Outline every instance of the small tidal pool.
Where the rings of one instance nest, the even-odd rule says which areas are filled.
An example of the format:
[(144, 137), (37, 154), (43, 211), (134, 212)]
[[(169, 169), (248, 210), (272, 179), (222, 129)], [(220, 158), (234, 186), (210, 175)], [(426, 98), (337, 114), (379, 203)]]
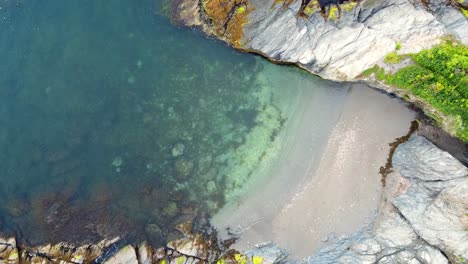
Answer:
[(258, 167), (276, 155), (285, 141), (281, 138), (290, 125), (291, 115), (300, 113), (303, 91), (316, 105), (316, 114), (309, 118), (317, 125), (309, 147), (320, 149), (327, 134), (338, 118), (347, 89), (341, 88), (295, 69), (272, 65), (252, 55), (241, 54), (219, 42), (205, 38), (197, 31), (173, 27), (161, 13), (160, 3), (149, 0), (134, 1), (128, 0), (102, 1), (89, 0), (73, 1), (50, 0), (46, 1), (3, 1), (0, 5), (0, 122), (0, 232), (12, 233), (29, 244), (64, 241), (86, 242), (119, 235), (129, 241), (148, 240), (157, 245), (174, 236), (174, 225), (183, 221), (208, 218), (225, 204), (242, 196), (243, 191), (255, 177)]

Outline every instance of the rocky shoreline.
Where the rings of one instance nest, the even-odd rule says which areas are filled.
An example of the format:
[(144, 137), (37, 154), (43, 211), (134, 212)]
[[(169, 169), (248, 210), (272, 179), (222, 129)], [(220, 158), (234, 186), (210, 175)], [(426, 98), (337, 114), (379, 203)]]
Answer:
[[(98, 243), (78, 246), (67, 243), (34, 247), (20, 245), (14, 237), (0, 238), (0, 263), (104, 263), (108, 264), (191, 263), (407, 263), (468, 263), (468, 169), (459, 160), (467, 161), (464, 152), (467, 145), (427, 126), (417, 132), (454, 154), (455, 158), (420, 135), (415, 134), (406, 142), (397, 147), (392, 158), (392, 171), (387, 177), (378, 217), (371, 230), (360, 231), (348, 237), (331, 238), (333, 244), (307, 259), (293, 262), (286, 260), (287, 253), (271, 243), (260, 245), (250, 251), (238, 252), (229, 248), (229, 243), (217, 241), (214, 236), (192, 232), (191, 223), (177, 226), (182, 238), (169, 242), (165, 247), (155, 248), (144, 242), (137, 245), (130, 245), (116, 238), (102, 241)], [(262, 55), (275, 62), (294, 64), (324, 78), (339, 81), (363, 81), (413, 103), (417, 107), (429, 113), (438, 111), (417, 98), (402, 90), (388, 86), (373, 79), (360, 76), (363, 71), (376, 64), (382, 64), (386, 55), (394, 50), (395, 43), (401, 43), (403, 53), (415, 52), (439, 43), (441, 37), (451, 33), (463, 43), (468, 44), (468, 21), (459, 12), (442, 1), (424, 7), (422, 2), (405, 0), (387, 1), (367, 1), (366, 7), (359, 6), (344, 12), (341, 20), (326, 24), (316, 12), (306, 20), (296, 17), (299, 1), (286, 6), (280, 1), (272, 0), (266, 1), (252, 0), (235, 5), (235, 12), (223, 17), (229, 21), (221, 25), (200, 11), (201, 2), (192, 0), (178, 0), (172, 8), (178, 22), (188, 26), (199, 26), (207, 33), (222, 39), (239, 49)], [(240, 29), (228, 24), (232, 21), (242, 22), (247, 13), (251, 19), (248, 24)], [(392, 23), (405, 26), (401, 33), (392, 28)], [(246, 10), (241, 8), (248, 2), (255, 8)], [(386, 17), (387, 23), (381, 23), (378, 18)], [(332, 42), (338, 45), (330, 46)]]
[[(438, 1), (398, 0), (373, 1), (369, 0), (348, 4), (343, 9), (342, 17), (338, 20), (330, 15), (330, 19), (325, 21), (315, 7), (311, 7), (306, 18), (297, 15), (301, 1), (281, 0), (259, 0), (229, 1), (243, 4), (242, 10), (234, 5), (225, 5), (218, 1), (177, 0), (173, 2), (170, 15), (173, 21), (186, 26), (199, 28), (208, 35), (222, 40), (239, 50), (260, 55), (275, 63), (295, 65), (322, 78), (338, 82), (347, 81), (356, 82), (363, 81), (374, 87), (397, 95), (401, 98), (420, 107), (428, 116), (437, 117), (437, 125), (452, 135), (455, 135), (453, 118), (406, 90), (390, 86), (379, 80), (373, 75), (368, 76), (362, 75), (366, 70), (376, 65), (393, 73), (409, 64), (408, 60), (398, 64), (386, 63), (386, 56), (391, 53), (400, 54), (416, 53), (440, 43), (445, 38), (454, 38), (466, 45), (468, 44), (468, 20), (459, 9), (466, 6), (466, 1), (457, 1), (461, 7), (457, 9), (449, 0)], [(224, 13), (232, 14), (229, 16), (218, 15)]]
[(182, 238), (168, 243), (165, 247), (153, 248), (145, 242), (138, 245), (127, 245), (118, 239), (105, 240), (95, 244), (76, 246), (66, 243), (30, 248), (17, 245), (15, 238), (2, 238), (0, 242), (0, 262), (5, 263), (118, 263), (122, 264), (177, 263), (352, 263), (466, 263), (468, 257), (468, 169), (448, 153), (439, 149), (424, 137), (414, 134), (404, 143), (398, 146), (393, 157), (393, 172), (388, 175), (377, 219), (372, 230), (364, 230), (343, 238), (332, 238), (332, 245), (321, 250), (316, 254), (304, 260), (292, 262), (285, 260), (287, 253), (271, 243), (260, 245), (251, 250), (240, 253), (229, 248), (229, 242), (218, 242), (215, 238), (198, 233), (194, 234), (190, 223), (178, 225)]

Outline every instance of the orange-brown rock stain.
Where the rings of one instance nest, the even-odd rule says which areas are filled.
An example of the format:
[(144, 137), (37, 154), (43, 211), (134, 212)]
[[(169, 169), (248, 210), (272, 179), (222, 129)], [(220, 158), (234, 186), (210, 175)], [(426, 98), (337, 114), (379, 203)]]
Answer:
[(235, 47), (238, 48), (242, 47), (243, 43), (244, 32), (243, 28), (249, 21), (249, 15), (252, 10), (248, 0), (203, 0), (202, 4), (204, 13), (211, 21), (215, 34), (220, 37), (224, 38)]

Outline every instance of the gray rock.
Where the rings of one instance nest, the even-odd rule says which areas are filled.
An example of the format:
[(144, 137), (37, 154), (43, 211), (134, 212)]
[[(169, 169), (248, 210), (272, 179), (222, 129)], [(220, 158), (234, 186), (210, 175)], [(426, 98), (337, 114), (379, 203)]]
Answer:
[[(244, 26), (243, 49), (261, 54), (272, 60), (296, 64), (324, 78), (335, 80), (353, 80), (365, 70), (382, 62), (388, 53), (395, 51), (396, 43), (402, 44), (399, 53), (414, 53), (439, 43), (442, 37), (452, 34), (462, 42), (468, 45), (468, 21), (459, 10), (443, 1), (432, 1), (429, 7), (422, 5), (420, 1), (402, 0), (361, 1), (360, 5), (349, 11), (344, 11), (340, 20), (336, 21), (325, 21), (317, 11), (307, 18), (297, 16), (301, 1), (295, 0), (288, 6), (283, 6), (282, 1), (270, 0), (249, 0), (249, 23)], [(203, 16), (199, 8), (189, 8), (199, 2), (195, 0), (183, 0), (179, 7), (183, 14), (191, 13), (194, 19), (180, 19), (184, 24), (201, 26), (207, 33), (213, 33), (209, 26), (203, 23)]]
[(151, 264), (152, 262), (152, 251), (150, 246), (145, 242), (142, 242), (138, 247), (138, 253), (139, 263), (142, 264)]
[(171, 151), (173, 157), (177, 157), (183, 155), (185, 150), (185, 145), (181, 143), (178, 143), (174, 145)]
[(401, 175), (408, 178), (415, 178), (426, 181), (448, 180), (463, 177), (468, 175), (468, 169), (462, 164), (448, 153), (441, 150), (436, 147), (428, 140), (422, 137), (414, 135), (409, 140), (409, 141), (399, 146), (393, 157), (393, 166), (398, 169)]
[[(245, 27), (245, 42), (248, 50), (254, 50), (273, 59), (298, 64), (302, 67), (325, 78), (339, 80), (350, 80), (355, 78), (365, 70), (383, 60), (387, 54), (395, 50), (396, 43), (401, 43), (402, 48), (400, 52), (404, 53), (415, 52), (438, 43), (441, 37), (449, 34), (449, 30), (430, 13), (406, 0), (364, 1), (351, 12), (343, 12), (342, 18), (338, 21), (325, 22), (319, 14), (315, 13), (308, 20), (296, 16), (300, 1), (296, 1), (290, 7), (285, 9), (279, 4), (271, 11), (272, 1), (252, 0), (255, 9), (250, 16), (252, 22)], [(464, 30), (461, 23), (451, 23), (453, 30)]]
[(256, 248), (245, 252), (243, 253), (250, 259), (255, 256), (260, 257), (262, 257), (263, 261), (261, 262), (264, 264), (274, 264), (279, 263), (284, 260), (287, 256), (287, 253), (283, 250), (273, 243), (267, 243), (265, 244), (257, 245)]
[(134, 247), (130, 245), (127, 245), (121, 249), (113, 256), (105, 261), (104, 264), (138, 264), (138, 262), (136, 252)]
[[(438, 21), (439, 21), (455, 36), (459, 39), (465, 44), (468, 44), (468, 29), (467, 31), (468, 24), (468, 20), (460, 11), (453, 8), (447, 8), (451, 4), (446, 0), (439, 0), (437, 1), (430, 1), (429, 8), (435, 15)], [(465, 8), (468, 8), (468, 0), (455, 0), (461, 6), (465, 6)]]
[(399, 215), (395, 211), (386, 217), (380, 224), (377, 230), (371, 234), (364, 232), (357, 233), (348, 238), (343, 239), (337, 243), (320, 251), (316, 255), (295, 264), (304, 263), (317, 264), (340, 263), (449, 263), (439, 250), (429, 245), (424, 241), (420, 239), (409, 224)]
[(453, 261), (460, 258), (468, 259), (468, 217), (466, 213), (468, 210), (468, 178), (453, 181), (457, 182), (439, 192), (426, 187), (424, 182), (413, 182), (406, 193), (393, 200), (393, 204), (399, 209), (402, 214), (409, 222), (419, 236), (430, 244), (444, 251), (449, 258)]
[(467, 168), (447, 153), (439, 149), (423, 137), (413, 135), (408, 141), (397, 148), (393, 157), (393, 166), (398, 177), (392, 177), (396, 182), (389, 198), (390, 203), (383, 207), (384, 213), (373, 232), (362, 231), (340, 240), (326, 248), (322, 249), (315, 255), (302, 261), (293, 263), (450, 263), (460, 263), (468, 258), (468, 187)]

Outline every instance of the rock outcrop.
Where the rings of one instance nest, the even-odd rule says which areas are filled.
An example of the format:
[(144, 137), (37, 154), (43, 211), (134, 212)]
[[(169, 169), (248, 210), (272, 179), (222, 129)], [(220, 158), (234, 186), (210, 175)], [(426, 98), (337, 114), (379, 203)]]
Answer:
[(298, 263), (466, 263), (468, 259), (468, 169), (449, 154), (439, 149), (426, 139), (420, 136), (413, 135), (408, 141), (398, 147), (393, 157), (393, 167), (395, 172), (387, 177), (387, 185), (383, 200), (388, 202), (381, 208), (381, 218), (377, 221), (375, 230), (371, 232), (360, 232), (350, 237), (340, 240), (333, 245), (322, 250), (316, 255)]
[[(325, 21), (317, 10), (305, 18), (297, 15), (301, 1), (295, 0), (251, 0), (239, 1), (245, 5), (245, 9), (238, 10), (234, 8), (215, 10), (212, 3), (216, 2), (224, 8), (223, 1), (205, 0), (179, 0), (177, 20), (188, 26), (200, 26), (205, 32), (216, 36), (243, 50), (260, 54), (274, 61), (295, 64), (326, 79), (346, 81), (354, 80), (365, 70), (383, 61), (386, 55), (394, 51), (398, 43), (400, 53), (414, 53), (439, 43), (442, 37), (452, 35), (468, 45), (468, 19), (458, 10), (450, 5), (448, 1), (438, 1), (423, 2), (416, 0), (388, 0), (376, 1), (366, 0), (343, 9), (343, 13), (340, 19)], [(210, 15), (216, 12), (234, 14), (234, 18), (239, 13), (245, 14), (244, 10), (248, 10), (248, 17), (242, 25), (241, 34), (237, 33), (239, 39), (233, 40), (229, 26), (238, 22), (229, 16), (222, 17)], [(224, 24), (225, 30), (217, 30), (216, 24)]]
[[(419, 107), (429, 116), (434, 117), (435, 123), (450, 134), (461, 138), (458, 133), (460, 124), (459, 117), (445, 111), (429, 100), (417, 96), (415, 92), (389, 85), (383, 75), (390, 73), (394, 74), (399, 70), (415, 63), (408, 55), (418, 53), (450, 40), (468, 45), (468, 12), (465, 0), (348, 0), (342, 6), (342, 16), (338, 17), (336, 8), (330, 8), (328, 21), (323, 18), (318, 7), (317, 0), (312, 1), (304, 10), (305, 15), (299, 15), (302, 0), (178, 0), (174, 4), (172, 19), (181, 24), (198, 27), (208, 35), (214, 36), (227, 42), (237, 49), (259, 54), (275, 62), (296, 65), (323, 78), (336, 81), (364, 81), (375, 87), (397, 95)], [(377, 74), (379, 68), (382, 72)]]
[(191, 223), (186, 223), (179, 226), (179, 231), (183, 231), (180, 239), (169, 242), (166, 247), (154, 248), (144, 242), (136, 246), (128, 244), (124, 244), (116, 238), (112, 240), (104, 240), (96, 244), (85, 245), (77, 247), (67, 243), (61, 243), (54, 245), (48, 245), (32, 248), (24, 248), (18, 246), (15, 238), (4, 239), (0, 237), (0, 264), (17, 264), (21, 263), (42, 264), (52, 263), (65, 264), (88, 264), (92, 263), (115, 264), (184, 264), (234, 263), (253, 264), (271, 264), (278, 263), (287, 257), (287, 253), (272, 243), (261, 245), (243, 253), (233, 250), (220, 249), (216, 239), (205, 238), (201, 233), (193, 234), (189, 227)]
[(32, 248), (24, 248), (17, 245), (16, 239), (12, 237), (7, 239), (0, 238), (0, 263), (7, 263), (11, 264), (18, 263), (32, 263), (36, 264), (43, 263), (58, 263), (62, 264), (71, 263), (79, 264), (86, 263), (90, 263), (94, 260), (99, 259), (114, 243), (118, 241), (118, 237), (111, 240), (104, 240), (98, 243), (94, 244), (83, 245), (78, 247), (68, 243), (63, 242), (52, 246), (51, 244)]
[(267, 264), (282, 263), (300, 264), (311, 263), (468, 263), (468, 168), (446, 152), (439, 149), (424, 137), (414, 135), (396, 149), (392, 161), (394, 171), (386, 177), (386, 183), (379, 214), (372, 231), (360, 231), (349, 237), (338, 240), (307, 259), (293, 262), (285, 260), (287, 253), (272, 243), (260, 245), (254, 249), (243, 252), (236, 251), (215, 239), (193, 232), (191, 223), (182, 224), (176, 227), (181, 233), (181, 238), (170, 242), (164, 247), (153, 248), (145, 242), (136, 246), (124, 245), (116, 239), (103, 241), (99, 243), (76, 247), (67, 243), (30, 248), (19, 247), (15, 238), (0, 239), (0, 263), (58, 263), (62, 264), (71, 263), (140, 264), (163, 263), (259, 263)]

